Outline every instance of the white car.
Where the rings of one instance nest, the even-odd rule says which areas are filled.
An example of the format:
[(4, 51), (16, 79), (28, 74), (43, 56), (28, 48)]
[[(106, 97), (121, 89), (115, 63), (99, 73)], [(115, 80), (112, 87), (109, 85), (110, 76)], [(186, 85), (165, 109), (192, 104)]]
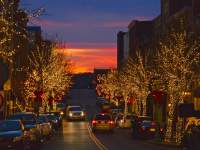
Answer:
[(84, 110), (83, 110), (81, 106), (68, 106), (66, 112), (66, 116), (68, 120), (85, 120), (86, 116), (86, 114)]
[(124, 115), (120, 116), (116, 122), (117, 122), (118, 127), (123, 128), (131, 128), (132, 124), (132, 122), (136, 117), (136, 115), (130, 114), (126, 114), (128, 115)]

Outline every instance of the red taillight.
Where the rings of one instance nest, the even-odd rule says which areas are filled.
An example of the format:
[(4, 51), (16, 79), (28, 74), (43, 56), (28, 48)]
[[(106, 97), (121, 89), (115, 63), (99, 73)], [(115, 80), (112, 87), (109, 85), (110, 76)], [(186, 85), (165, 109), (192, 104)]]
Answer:
[(157, 125), (155, 124), (157, 123), (153, 122), (152, 121), (151, 126), (155, 127)]
[(92, 122), (93, 125), (97, 123), (96, 119), (95, 121), (94, 119)]
[(146, 128), (143, 127), (139, 128), (140, 133), (141, 132), (144, 132), (146, 130), (144, 129)]
[(113, 124), (115, 123), (111, 120), (110, 119), (109, 124)]

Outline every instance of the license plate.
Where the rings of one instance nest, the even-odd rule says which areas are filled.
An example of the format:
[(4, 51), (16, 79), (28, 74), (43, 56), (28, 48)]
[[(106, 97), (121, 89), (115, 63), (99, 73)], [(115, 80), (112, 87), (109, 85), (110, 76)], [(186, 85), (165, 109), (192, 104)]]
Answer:
[(150, 129), (151, 132), (155, 132), (156, 130), (153, 128)]
[(99, 121), (100, 124), (104, 124), (106, 122), (104, 121)]

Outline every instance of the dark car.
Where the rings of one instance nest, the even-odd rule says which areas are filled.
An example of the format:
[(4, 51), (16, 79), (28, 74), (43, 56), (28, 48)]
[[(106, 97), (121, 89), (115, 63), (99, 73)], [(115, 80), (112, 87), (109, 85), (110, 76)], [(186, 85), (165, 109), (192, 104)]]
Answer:
[(194, 118), (189, 118), (187, 123), (186, 126), (183, 137), (182, 138), (182, 145), (184, 149), (191, 150), (199, 150), (200, 146), (200, 141), (199, 143), (200, 135), (200, 118), (196, 118), (192, 117)]
[(107, 100), (103, 98), (99, 97), (97, 97), (96, 104), (97, 106), (101, 107), (102, 104), (107, 103)]
[(131, 131), (133, 136), (136, 137), (145, 138), (154, 137), (157, 131), (157, 126), (155, 122), (151, 120), (153, 119), (152, 118), (147, 116), (142, 116), (138, 117), (136, 120), (135, 119), (132, 123)]
[(61, 127), (62, 126), (62, 122), (63, 116), (61, 112), (50, 112), (48, 113), (53, 115), (57, 118), (58, 122), (58, 126)]
[(91, 123), (92, 131), (94, 132), (98, 130), (101, 131), (109, 131), (113, 132), (114, 130), (115, 125), (113, 120), (111, 116), (111, 115), (103, 113), (99, 113), (101, 114), (96, 114), (93, 119)]
[(51, 114), (44, 114), (48, 119), (51, 124), (52, 128), (54, 131), (59, 129), (59, 121), (57, 117), (53, 114), (49, 113)]
[(3, 121), (0, 121), (0, 149), (3, 150), (10, 148), (19, 149), (29, 149), (29, 138), (24, 129), (24, 127), (21, 121), (19, 120), (7, 120)]
[(113, 118), (116, 118), (118, 115), (123, 113), (123, 110), (119, 108), (114, 108), (112, 109), (111, 110), (111, 114)]
[(103, 111), (101, 112), (109, 112), (111, 108), (111, 105), (108, 100), (107, 100), (103, 98), (97, 98), (97, 99), (96, 103), (98, 107)]
[(35, 114), (30, 112), (31, 113), (27, 112), (26, 113), (22, 113), (16, 114), (7, 118), (10, 120), (21, 120), (23, 124), (25, 129), (28, 133), (30, 135), (30, 139), (32, 143), (32, 145), (33, 143), (35, 147), (36, 146), (35, 143), (37, 144), (41, 144), (43, 141), (43, 139), (41, 131), (41, 127), (39, 123), (37, 122), (37, 118)]
[(60, 113), (60, 115), (65, 115), (66, 105), (65, 103), (59, 102), (61, 103), (57, 103), (56, 107), (56, 111)]

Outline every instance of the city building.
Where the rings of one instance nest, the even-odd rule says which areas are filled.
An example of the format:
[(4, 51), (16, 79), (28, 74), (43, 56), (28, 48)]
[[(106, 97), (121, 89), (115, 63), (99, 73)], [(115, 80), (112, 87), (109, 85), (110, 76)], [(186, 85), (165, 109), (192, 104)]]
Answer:
[[(133, 20), (128, 26), (128, 32), (124, 32), (120, 31), (117, 36), (118, 52), (118, 57), (117, 61), (118, 65), (118, 69), (123, 66), (123, 61), (129, 56), (134, 60), (136, 56), (137, 51), (139, 51), (143, 57), (148, 53), (150, 63), (151, 67), (155, 63), (151, 61), (157, 52), (156, 50), (160, 40), (168, 34), (169, 32), (174, 30), (178, 32), (183, 30), (187, 31), (188, 35), (198, 38), (200, 35), (200, 0), (161, 0), (161, 14), (152, 20), (146, 21)], [(167, 93), (164, 93), (158, 89), (150, 89), (151, 91), (147, 99), (147, 115), (152, 116), (154, 120), (160, 123), (160, 124), (164, 124), (166, 120), (167, 116), (167, 110), (168, 104), (167, 97)], [(195, 103), (199, 100), (200, 102), (200, 94), (194, 94)], [(195, 84), (196, 89), (196, 93), (200, 93), (200, 85)], [(192, 98), (187, 98), (187, 102), (191, 103), (194, 100), (191, 101)], [(127, 48), (127, 44), (129, 45)]]
[(123, 52), (123, 61), (127, 60), (129, 56), (129, 32), (125, 32), (125, 34), (123, 36), (123, 45), (124, 43), (123, 47), (124, 45)]
[(129, 56), (134, 60), (137, 56), (137, 52), (139, 51), (142, 56), (145, 56), (146, 53), (151, 46), (153, 33), (153, 22), (151, 21), (142, 21), (134, 20), (128, 25), (129, 35)]
[(122, 66), (124, 57), (124, 36), (126, 33), (121, 31), (119, 33), (118, 31), (117, 38), (117, 67), (119, 70)]

